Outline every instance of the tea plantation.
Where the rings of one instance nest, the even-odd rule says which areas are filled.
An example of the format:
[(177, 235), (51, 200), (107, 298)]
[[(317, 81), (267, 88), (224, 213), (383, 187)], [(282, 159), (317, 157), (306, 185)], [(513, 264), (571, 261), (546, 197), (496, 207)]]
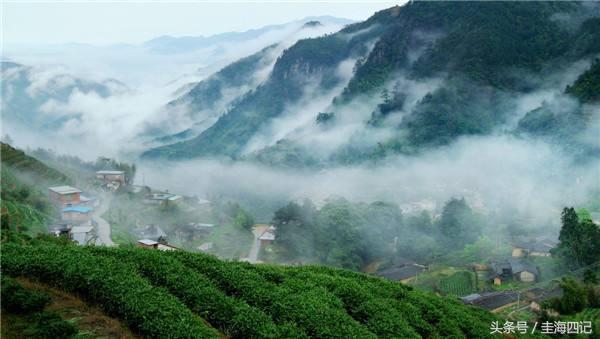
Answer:
[(56, 287), (78, 296), (93, 305), (98, 305), (107, 315), (119, 319), (138, 335), (150, 338), (216, 338), (220, 337), (243, 338), (407, 338), (433, 337), (476, 338), (488, 337), (490, 322), (495, 319), (491, 313), (464, 305), (457, 301), (414, 290), (408, 286), (359, 273), (318, 266), (287, 267), (223, 261), (212, 256), (179, 251), (159, 251), (129, 247), (115, 248), (85, 247), (40, 240), (27, 243), (4, 243), (1, 250), (3, 264), (2, 273), (14, 277), (22, 277)]

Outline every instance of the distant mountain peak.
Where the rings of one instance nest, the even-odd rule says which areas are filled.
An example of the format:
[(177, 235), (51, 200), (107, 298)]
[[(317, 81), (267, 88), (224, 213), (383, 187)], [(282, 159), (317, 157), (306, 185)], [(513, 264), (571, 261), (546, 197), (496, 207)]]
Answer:
[(307, 22), (301, 27), (305, 28), (309, 28), (323, 26), (320, 21), (312, 20)]

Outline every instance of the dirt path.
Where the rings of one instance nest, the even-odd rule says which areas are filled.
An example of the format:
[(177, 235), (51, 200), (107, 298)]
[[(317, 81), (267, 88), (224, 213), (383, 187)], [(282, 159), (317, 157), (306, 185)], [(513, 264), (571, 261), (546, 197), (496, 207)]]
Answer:
[(259, 238), (266, 230), (270, 226), (261, 224), (253, 227), (252, 232), (254, 237), (252, 246), (248, 256), (245, 260), (251, 263), (257, 263), (258, 261), (258, 256), (260, 252), (261, 244)]
[(73, 321), (80, 331), (94, 338), (137, 338), (126, 326), (116, 319), (106, 316), (100, 308), (89, 305), (80, 299), (73, 295), (52, 287), (23, 278), (17, 278), (20, 284), (27, 289), (32, 289), (44, 291), (52, 298), (52, 302), (44, 310), (57, 312), (64, 320)]

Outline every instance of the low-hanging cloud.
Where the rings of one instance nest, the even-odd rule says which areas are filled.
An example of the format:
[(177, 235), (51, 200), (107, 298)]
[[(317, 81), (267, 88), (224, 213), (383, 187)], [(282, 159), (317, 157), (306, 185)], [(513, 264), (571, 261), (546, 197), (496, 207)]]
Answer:
[(505, 136), (467, 137), (450, 146), (418, 156), (397, 156), (378, 166), (369, 165), (332, 168), (318, 171), (296, 171), (276, 169), (249, 163), (235, 163), (216, 160), (201, 160), (172, 164), (142, 163), (139, 172), (145, 182), (162, 189), (168, 188), (175, 192), (202, 197), (220, 196), (235, 199), (250, 194), (257, 200), (274, 201), (284, 204), (288, 200), (309, 198), (319, 203), (331, 196), (341, 196), (353, 201), (369, 202), (383, 200), (395, 202), (403, 206), (420, 205), (439, 208), (450, 198), (464, 196), (470, 204), (487, 213), (501, 213), (508, 210), (517, 211), (535, 221), (538, 225), (559, 220), (560, 208), (566, 205), (579, 205), (585, 202), (590, 190), (599, 188), (600, 184), (597, 172), (600, 160), (594, 160), (583, 166), (577, 165), (559, 149), (543, 142)]

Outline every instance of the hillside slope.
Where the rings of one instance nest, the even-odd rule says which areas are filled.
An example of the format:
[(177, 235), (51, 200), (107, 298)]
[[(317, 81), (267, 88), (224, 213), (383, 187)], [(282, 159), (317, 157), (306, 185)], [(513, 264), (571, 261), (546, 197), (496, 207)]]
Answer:
[(198, 337), (207, 338), (225, 335), (234, 338), (314, 338), (439, 337), (475, 338), (488, 336), (493, 315), (485, 311), (466, 306), (455, 300), (441, 298), (431, 294), (420, 292), (401, 284), (353, 272), (316, 266), (296, 267), (265, 266), (223, 261), (211, 256), (178, 251), (166, 252), (134, 248), (104, 248), (64, 245), (38, 240), (29, 245), (6, 244), (2, 245), (3, 274), (28, 277), (79, 295), (89, 302), (96, 303), (109, 315), (123, 320), (136, 333), (143, 336), (183, 338)]
[(48, 166), (34, 157), (28, 156), (24, 151), (17, 149), (6, 143), (0, 143), (0, 160), (2, 164), (8, 166), (17, 171), (23, 174), (28, 174), (42, 180), (53, 181), (60, 183), (65, 183), (70, 180), (63, 174), (55, 169)]
[(32, 235), (39, 233), (45, 233), (47, 223), (52, 220), (53, 210), (47, 196), (45, 189), (48, 185), (68, 184), (70, 180), (64, 174), (34, 158), (27, 155), (22, 151), (14, 148), (7, 144), (1, 143), (0, 155), (2, 168), (1, 173), (1, 198), (2, 202), (1, 213), (2, 229), (5, 234), (8, 229)]
[[(260, 138), (273, 139), (258, 147), (259, 155), (265, 151), (277, 158), (277, 153), (297, 152), (299, 148), (288, 145), (304, 146), (304, 155), (310, 155), (315, 148), (330, 148), (334, 150), (325, 157), (345, 162), (351, 158), (368, 158), (381, 147), (392, 152), (410, 152), (427, 147), (446, 145), (462, 135), (487, 134), (502, 126), (519, 105), (513, 99), (546, 86), (544, 78), (579, 60), (593, 57), (599, 51), (596, 46), (600, 33), (596, 29), (600, 6), (550, 2), (431, 2), (413, 1), (401, 7), (394, 7), (377, 13), (364, 22), (351, 25), (334, 34), (299, 41), (280, 56), (266, 82), (241, 98), (213, 125), (196, 138), (150, 150), (143, 156), (177, 159), (201, 156), (253, 157), (253, 142)], [(327, 129), (317, 125), (316, 118), (319, 112), (333, 112), (336, 117)], [(354, 133), (346, 133), (344, 142), (337, 140), (346, 127), (361, 125)], [(342, 71), (345, 62), (355, 62), (349, 78), (348, 70)], [(356, 145), (366, 148), (365, 154), (351, 147)], [(318, 108), (313, 102), (323, 102)], [(372, 137), (360, 138), (361, 133)]]

